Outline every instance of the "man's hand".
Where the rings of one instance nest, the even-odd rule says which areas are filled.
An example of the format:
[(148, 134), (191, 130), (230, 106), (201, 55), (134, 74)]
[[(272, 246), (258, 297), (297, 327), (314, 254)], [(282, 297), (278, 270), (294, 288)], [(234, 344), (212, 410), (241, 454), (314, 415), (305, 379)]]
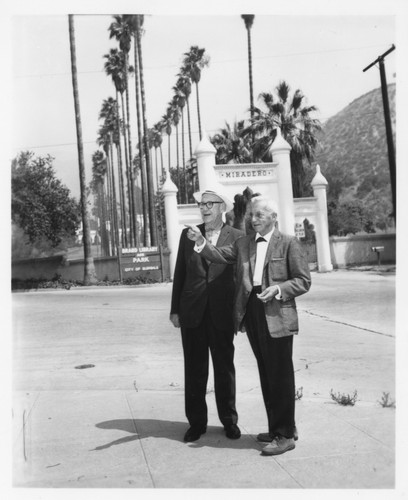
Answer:
[(177, 314), (170, 314), (170, 320), (175, 328), (180, 328), (180, 324), (179, 315)]
[(187, 235), (188, 238), (193, 241), (199, 246), (203, 244), (205, 240), (201, 232), (198, 228), (197, 226), (187, 225), (185, 226), (188, 228)]
[(265, 289), (262, 293), (258, 294), (257, 295), (258, 299), (265, 303), (271, 300), (279, 293), (279, 289), (278, 286), (274, 285)]

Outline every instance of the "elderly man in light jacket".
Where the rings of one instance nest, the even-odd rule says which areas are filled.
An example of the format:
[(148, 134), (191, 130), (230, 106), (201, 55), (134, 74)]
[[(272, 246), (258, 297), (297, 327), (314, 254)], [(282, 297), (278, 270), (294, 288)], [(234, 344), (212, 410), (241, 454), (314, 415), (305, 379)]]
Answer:
[(237, 240), (226, 246), (216, 247), (205, 241), (200, 232), (195, 226), (190, 226), (186, 236), (195, 242), (195, 250), (211, 262), (236, 264), (236, 288), (234, 302), (234, 324), (237, 331), (246, 331), (258, 365), (262, 390), (268, 421), (268, 433), (258, 434), (258, 440), (267, 443), (261, 452), (265, 455), (277, 455), (295, 449), (295, 384), (292, 354), (294, 334), (298, 333), (298, 317), (294, 298), (307, 292), (311, 285), (309, 266), (298, 241), (295, 237), (281, 233), (276, 226), (277, 211), (273, 202), (266, 197), (256, 197), (251, 200), (251, 222), (255, 232)]

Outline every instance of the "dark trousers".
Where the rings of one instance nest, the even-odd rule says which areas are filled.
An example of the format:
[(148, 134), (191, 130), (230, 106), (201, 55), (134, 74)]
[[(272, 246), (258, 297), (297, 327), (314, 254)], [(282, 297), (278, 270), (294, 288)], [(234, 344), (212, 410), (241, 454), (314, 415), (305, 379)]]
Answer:
[(237, 423), (238, 418), (235, 403), (236, 394), (234, 358), (234, 347), (233, 343), (234, 333), (232, 329), (228, 331), (218, 329), (212, 321), (208, 309), (204, 315), (202, 323), (197, 328), (181, 328), (184, 357), (185, 379), (185, 410), (190, 426), (207, 427), (208, 415), (206, 400), (206, 395), (209, 367), (209, 351), (211, 352), (214, 374), (215, 395), (218, 414), (221, 423), (225, 426)]
[(262, 392), (268, 420), (269, 435), (279, 435), (289, 438), (293, 437), (293, 432), (295, 424), (295, 382), (292, 355), (293, 347), (293, 336), (277, 338), (272, 338), (269, 333), (265, 315), (264, 305), (256, 296), (257, 291), (253, 290), (249, 299), (244, 320), (249, 341), (257, 361)]

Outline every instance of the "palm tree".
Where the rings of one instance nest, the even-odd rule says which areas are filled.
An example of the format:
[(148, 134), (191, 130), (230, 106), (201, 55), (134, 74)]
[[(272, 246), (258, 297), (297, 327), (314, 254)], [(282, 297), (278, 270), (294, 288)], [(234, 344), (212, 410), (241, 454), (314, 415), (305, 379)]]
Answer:
[(205, 67), (209, 65), (209, 56), (205, 53), (205, 49), (197, 46), (191, 46), (189, 52), (184, 54), (183, 65), (183, 74), (188, 75), (191, 80), (196, 86), (197, 110), (199, 133), (200, 142), (202, 137), (201, 126), (201, 118), (199, 100), (199, 89), (198, 84), (201, 78), (201, 70)]
[[(118, 101), (118, 94), (121, 97), (122, 123), (120, 123), (119, 109), (117, 111), (118, 126), (119, 130), (123, 135), (125, 147), (125, 155), (126, 175), (128, 190), (127, 189), (129, 210), (130, 230), (130, 241), (132, 245), (134, 244), (138, 245), (138, 235), (136, 229), (136, 218), (137, 218), (135, 202), (134, 182), (132, 176), (129, 157), (128, 142), (126, 130), (128, 130), (127, 121), (125, 113), (124, 99), (123, 95), (126, 89), (126, 71), (125, 66), (126, 60), (124, 52), (115, 48), (110, 50), (109, 53), (104, 55), (106, 59), (104, 66), (106, 74), (111, 76), (115, 86), (117, 106), (119, 108)], [(121, 141), (119, 140), (118, 145), (119, 161), (122, 165)]]
[(170, 171), (171, 165), (171, 151), (170, 136), (172, 132), (172, 120), (171, 116), (168, 112), (168, 109), (166, 113), (166, 114), (162, 116), (161, 122), (162, 126), (162, 131), (163, 131), (167, 134), (168, 142), (168, 171)]
[(188, 127), (189, 149), (189, 157), (191, 161), (193, 155), (192, 148), (191, 122), (190, 118), (190, 114), (189, 99), (191, 92), (191, 82), (190, 77), (183, 73), (183, 67), (178, 75), (178, 79), (176, 85), (178, 90), (185, 98), (185, 102), (187, 110)]
[(71, 68), (73, 91), (76, 126), (77, 140), (78, 160), (80, 183), (80, 195), (82, 219), (83, 231), (84, 261), (84, 284), (86, 285), (98, 283), (94, 262), (91, 251), (91, 242), (89, 218), (87, 202), (84, 156), (83, 151), (82, 128), (78, 88), (75, 36), (74, 18), (72, 14), (68, 15), (71, 64)]
[(254, 105), (253, 96), (253, 90), (252, 67), (252, 58), (251, 35), (251, 30), (254, 20), (255, 15), (241, 15), (241, 17), (244, 21), (247, 32), (248, 50), (248, 55), (249, 77), (250, 99), (250, 112), (251, 120), (253, 117), (253, 109)]
[(106, 160), (102, 151), (98, 150), (92, 155), (92, 161), (93, 165), (92, 170), (93, 176), (91, 186), (97, 198), (97, 207), (100, 224), (100, 231), (102, 255), (109, 256), (109, 242), (106, 225), (107, 224), (106, 209), (105, 188), (106, 166)]
[[(131, 164), (133, 160), (132, 151), (132, 140), (130, 124), (129, 94), (128, 83), (129, 61), (129, 54), (131, 47), (132, 32), (129, 20), (129, 16), (125, 15), (113, 15), (114, 21), (109, 27), (110, 39), (114, 38), (119, 42), (119, 46), (124, 55), (125, 60), (124, 65), (125, 97), (126, 95), (126, 114), (127, 118), (126, 123), (126, 129), (128, 141), (129, 155), (129, 163)], [(132, 199), (135, 200), (135, 191), (134, 182), (135, 184), (133, 169), (130, 164), (129, 169), (129, 174), (131, 179)], [(136, 210), (135, 212), (134, 229), (136, 233)], [(137, 73), (137, 68), (135, 68), (135, 72)], [(134, 200), (134, 204), (136, 207), (136, 203)]]
[(158, 178), (162, 177), (163, 179), (165, 174), (163, 161), (162, 142), (163, 141), (162, 136), (162, 130), (163, 126), (161, 121), (160, 121), (153, 126), (153, 138), (155, 150), (159, 149), (160, 153), (160, 163), (161, 167), (160, 172), (160, 176), (158, 173)]
[[(184, 108), (187, 101), (186, 92), (188, 92), (188, 86), (186, 86), (186, 78), (182, 77), (179, 77), (173, 89), (175, 91), (174, 100), (175, 106), (180, 110), (182, 123), (182, 162), (184, 179), (185, 197), (185, 203), (188, 203), (187, 177), (185, 156), (184, 135), (185, 137), (184, 116)], [(192, 156), (192, 152), (190, 150), (190, 160)], [(190, 86), (190, 92), (191, 90), (191, 84)]]
[[(123, 171), (121, 161), (120, 149), (119, 120), (118, 114), (117, 101), (110, 97), (103, 101), (102, 107), (99, 115), (99, 119), (103, 119), (105, 129), (110, 132), (110, 136), (117, 150), (118, 168), (119, 192), (121, 216), (122, 242), (122, 246), (127, 247), (127, 234), (126, 215), (125, 196), (123, 178)], [(113, 166), (113, 156), (111, 160)]]
[[(140, 172), (141, 180), (142, 204), (143, 230), (143, 238), (144, 246), (148, 246), (149, 230), (149, 215), (148, 211), (149, 203), (149, 190), (147, 176), (148, 178), (147, 168), (143, 154), (143, 127), (141, 118), (140, 103), (139, 65), (137, 43), (137, 20), (135, 15), (123, 15), (121, 18), (121, 22), (126, 25), (126, 34), (130, 35), (129, 44), (129, 49), (130, 51), (131, 37), (134, 39), (134, 61), (135, 83), (135, 93), (136, 109), (138, 140), (138, 160), (132, 160), (133, 165), (132, 170), (133, 172), (137, 171)], [(137, 164), (138, 168), (134, 169), (135, 164)]]
[(148, 189), (149, 215), (150, 236), (151, 246), (157, 246), (157, 228), (155, 212), (154, 187), (153, 184), (153, 174), (151, 166), (149, 151), (147, 143), (147, 130), (148, 132), (147, 122), (146, 105), (144, 79), (141, 36), (144, 19), (144, 15), (136, 15), (135, 19), (136, 45), (137, 49), (138, 67), (134, 69), (139, 71), (140, 83), (140, 89), (142, 108), (143, 130), (144, 144), (146, 164)]
[(175, 127), (176, 135), (176, 168), (178, 173), (180, 172), (179, 151), (179, 131), (178, 126), (180, 118), (180, 112), (177, 105), (175, 101), (175, 97), (169, 102), (166, 112), (166, 115), (170, 116), (171, 124)]
[(116, 249), (119, 256), (119, 234), (118, 223), (117, 208), (116, 189), (115, 176), (113, 166), (113, 150), (112, 146), (113, 140), (113, 133), (109, 123), (105, 123), (100, 128), (98, 132), (98, 137), (97, 141), (99, 145), (103, 147), (106, 156), (106, 160), (108, 184), (108, 196), (110, 209), (111, 231), (112, 247)]
[[(253, 119), (254, 111), (253, 88), (252, 64), (252, 53), (251, 34), (251, 30), (254, 20), (255, 15), (241, 15), (241, 17), (244, 21), (247, 32), (248, 54), (249, 79), (250, 99), (250, 114), (251, 120)], [(252, 142), (254, 142), (254, 138), (252, 134)]]
[(252, 151), (250, 135), (243, 119), (242, 121), (235, 122), (232, 128), (227, 122), (224, 128), (214, 135), (210, 140), (216, 149), (216, 164), (239, 163), (249, 163), (252, 158)]
[(266, 108), (266, 113), (255, 106), (254, 111), (254, 116), (251, 122), (250, 131), (255, 133), (256, 141), (254, 145), (254, 151), (258, 159), (270, 159), (269, 150), (276, 136), (276, 128), (280, 128), (284, 138), (290, 145), (292, 149), (290, 154), (291, 164), (293, 196), (298, 198), (303, 196), (305, 172), (302, 159), (307, 159), (310, 164), (313, 160), (316, 148), (318, 143), (316, 135), (321, 129), (321, 124), (318, 119), (312, 118), (311, 113), (318, 111), (315, 106), (303, 106), (304, 96), (300, 89), (296, 90), (290, 99), (290, 86), (282, 80), (276, 88), (277, 100), (271, 93), (265, 92), (261, 93), (259, 97)]

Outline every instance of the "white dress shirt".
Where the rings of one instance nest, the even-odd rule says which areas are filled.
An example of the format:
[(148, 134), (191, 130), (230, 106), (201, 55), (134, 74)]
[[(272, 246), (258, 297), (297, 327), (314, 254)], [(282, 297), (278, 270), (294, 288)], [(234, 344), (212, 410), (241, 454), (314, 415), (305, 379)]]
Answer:
[(209, 230), (205, 232), (205, 239), (215, 247), (219, 238), (222, 227), (222, 225), (219, 229), (213, 230)]
[[(273, 232), (273, 228), (270, 232), (263, 236), (256, 232), (255, 238), (256, 244), (256, 256), (254, 273), (253, 278), (253, 286), (260, 286), (262, 283), (263, 268), (264, 266), (267, 249)], [(263, 241), (257, 242), (258, 238), (262, 238), (267, 241)]]
[[(260, 286), (262, 282), (263, 269), (268, 246), (274, 230), (274, 227), (271, 231), (262, 237), (258, 232), (255, 236), (255, 241), (261, 237), (267, 241), (263, 241), (256, 243), (256, 257), (254, 273), (253, 278), (253, 286)], [(208, 241), (204, 238), (204, 242), (200, 245), (195, 244), (194, 249), (197, 253), (200, 253)], [(278, 290), (278, 294), (274, 296), (276, 300), (281, 300), (281, 291), (279, 286), (277, 284)], [(214, 245), (217, 243), (212, 241), (210, 242)], [(218, 240), (219, 232), (216, 238)]]

